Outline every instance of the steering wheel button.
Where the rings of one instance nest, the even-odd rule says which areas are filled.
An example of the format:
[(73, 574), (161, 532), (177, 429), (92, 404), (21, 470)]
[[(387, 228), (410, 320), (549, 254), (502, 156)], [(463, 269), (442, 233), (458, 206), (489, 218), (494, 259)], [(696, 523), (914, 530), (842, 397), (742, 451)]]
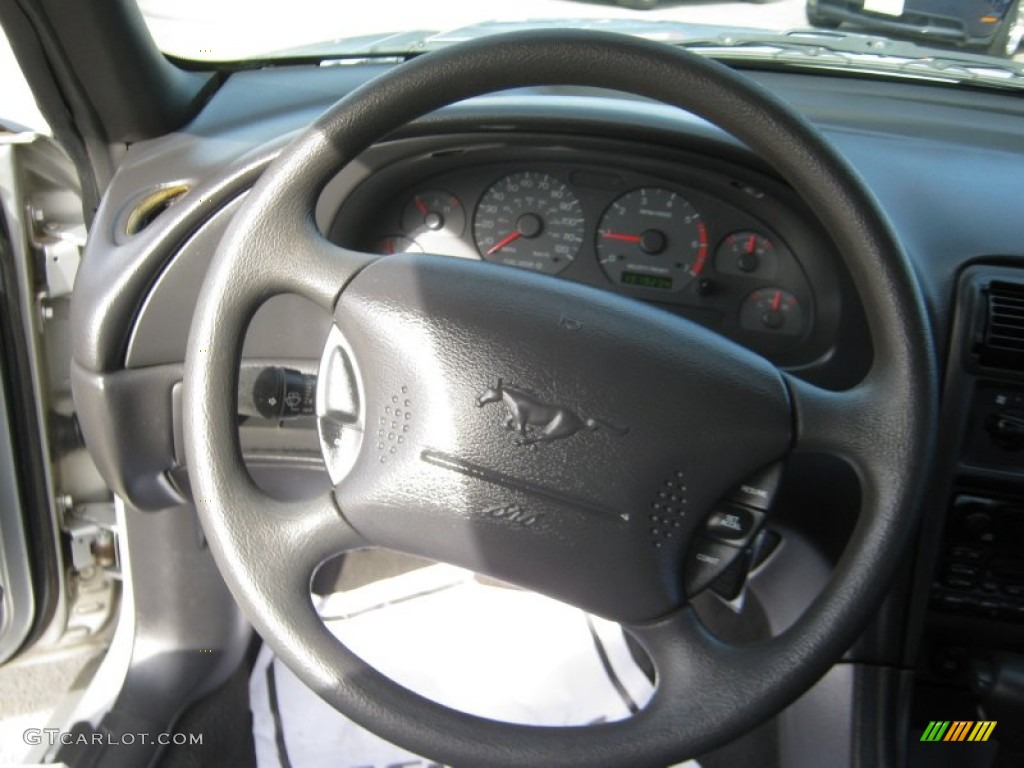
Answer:
[(764, 468), (747, 478), (728, 494), (727, 500), (745, 505), (754, 509), (765, 511), (769, 509), (775, 497), (781, 480), (783, 464), (779, 462)]
[(739, 548), (723, 542), (698, 537), (694, 545), (688, 560), (686, 575), (686, 583), (687, 593), (692, 596), (704, 590), (717, 578), (722, 575), (743, 551)]
[(713, 512), (705, 523), (704, 530), (705, 535), (712, 538), (737, 543), (742, 543), (748, 541), (758, 527), (764, 514), (736, 505), (722, 505)]

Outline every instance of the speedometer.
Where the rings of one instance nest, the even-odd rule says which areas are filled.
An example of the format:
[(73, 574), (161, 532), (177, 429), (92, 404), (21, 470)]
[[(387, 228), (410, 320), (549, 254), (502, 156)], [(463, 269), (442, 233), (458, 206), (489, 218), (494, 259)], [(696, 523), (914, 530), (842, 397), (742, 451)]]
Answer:
[(579, 201), (566, 185), (551, 175), (538, 172), (519, 172), (500, 179), (489, 188), (478, 204), (473, 223), (474, 240), (480, 253), (485, 259), (513, 266), (554, 274), (564, 269), (576, 256), (584, 237), (584, 219)]

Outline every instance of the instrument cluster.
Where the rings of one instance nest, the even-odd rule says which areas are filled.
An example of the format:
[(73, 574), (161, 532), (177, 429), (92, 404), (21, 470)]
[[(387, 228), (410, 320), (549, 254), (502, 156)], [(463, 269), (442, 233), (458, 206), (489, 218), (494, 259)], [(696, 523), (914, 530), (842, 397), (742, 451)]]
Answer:
[(379, 254), (413, 252), (484, 260), (585, 283), (651, 303), (707, 326), (783, 364), (806, 362), (801, 351), (813, 334), (818, 317), (815, 294), (799, 250), (826, 248), (791, 214), (780, 228), (767, 217), (781, 208), (760, 189), (699, 168), (664, 176), (639, 170), (576, 162), (497, 163), (466, 165), (377, 189), (358, 215), (339, 214), (331, 231), (333, 240)]

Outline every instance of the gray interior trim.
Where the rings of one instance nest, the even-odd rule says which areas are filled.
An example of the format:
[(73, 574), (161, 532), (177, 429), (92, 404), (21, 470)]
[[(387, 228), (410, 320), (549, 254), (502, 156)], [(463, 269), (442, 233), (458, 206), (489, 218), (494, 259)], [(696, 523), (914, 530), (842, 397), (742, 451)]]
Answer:
[[(216, 570), (202, 536), (192, 506), (167, 507), (156, 513), (144, 513), (129, 507), (125, 509), (122, 535), (130, 551), (132, 603), (122, 608), (135, 616), (130, 666), (115, 703), (96, 728), (84, 722), (77, 726), (80, 731), (110, 734), (171, 732), (175, 722), (185, 708), (222, 684), (243, 661), (252, 633)], [(155, 758), (159, 745), (138, 740), (131, 744), (74, 745), (60, 749), (56, 758), (70, 764), (112, 768), (128, 765), (148, 765)]]
[(848, 664), (839, 664), (832, 667), (818, 682), (780, 714), (778, 719), (780, 756), (779, 765), (789, 768), (853, 768), (852, 720), (850, 713), (853, 706), (856, 668)]

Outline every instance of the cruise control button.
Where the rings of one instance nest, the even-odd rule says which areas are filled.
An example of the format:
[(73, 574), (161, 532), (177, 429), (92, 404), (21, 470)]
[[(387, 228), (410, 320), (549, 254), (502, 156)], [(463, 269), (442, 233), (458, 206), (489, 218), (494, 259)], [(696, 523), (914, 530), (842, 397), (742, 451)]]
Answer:
[(692, 596), (704, 590), (713, 581), (725, 571), (742, 552), (740, 548), (721, 542), (699, 537), (695, 541), (689, 556), (686, 571), (686, 585), (688, 594)]
[(777, 492), (781, 479), (783, 466), (781, 462), (765, 468), (750, 476), (727, 495), (727, 500), (745, 505), (764, 512), (769, 509)]
[(705, 523), (704, 530), (705, 535), (712, 538), (738, 543), (746, 542), (757, 529), (763, 514), (746, 508), (734, 505), (722, 505), (714, 510)]

